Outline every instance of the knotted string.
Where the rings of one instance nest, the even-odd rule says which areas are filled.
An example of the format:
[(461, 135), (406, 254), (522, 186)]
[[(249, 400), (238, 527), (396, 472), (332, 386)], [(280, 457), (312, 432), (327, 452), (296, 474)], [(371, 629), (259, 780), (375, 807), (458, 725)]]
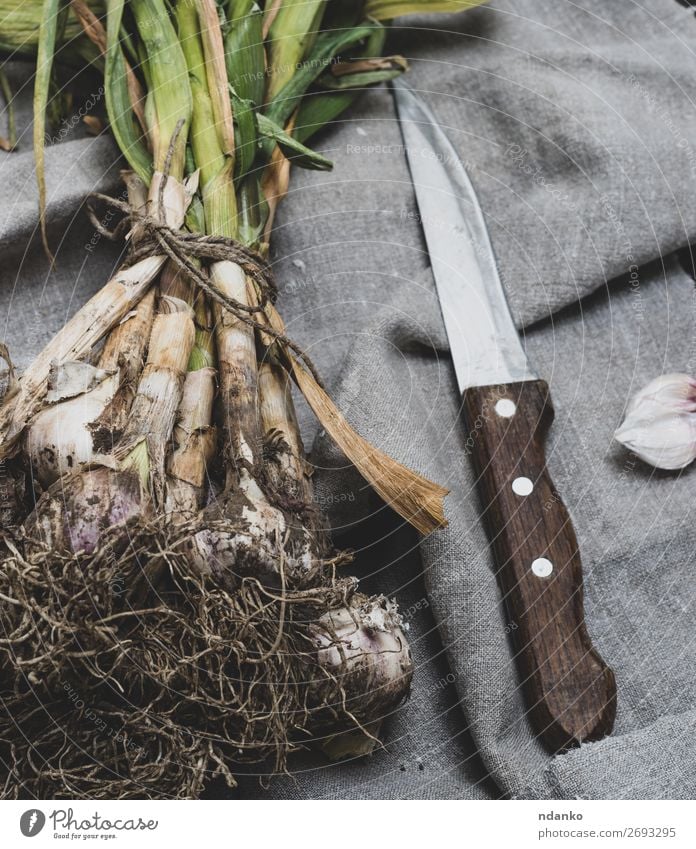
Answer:
[[(268, 261), (257, 252), (230, 237), (197, 234), (173, 228), (153, 216), (138, 210), (125, 201), (95, 192), (87, 203), (89, 217), (100, 234), (113, 241), (123, 238), (125, 230), (138, 226), (138, 246), (131, 246), (126, 265), (130, 266), (147, 257), (162, 254), (166, 255), (178, 270), (196, 283), (205, 294), (240, 321), (256, 330), (273, 338), (275, 342), (292, 350), (303, 362), (319, 385), (323, 386), (316, 369), (308, 355), (285, 334), (275, 329), (268, 322), (256, 320), (256, 314), (265, 314), (266, 305), (275, 303), (278, 291), (273, 272)], [(198, 261), (216, 262), (229, 261), (237, 264), (256, 285), (259, 296), (259, 304), (247, 305), (223, 293), (199, 267)], [(99, 220), (93, 207), (94, 199), (102, 202), (127, 216), (111, 230)], [(160, 188), (160, 201), (168, 174), (165, 170)]]

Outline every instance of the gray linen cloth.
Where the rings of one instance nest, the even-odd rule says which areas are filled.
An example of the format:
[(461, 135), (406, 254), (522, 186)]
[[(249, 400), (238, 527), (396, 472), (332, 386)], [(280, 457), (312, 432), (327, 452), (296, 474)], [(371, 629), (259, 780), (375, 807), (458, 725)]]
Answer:
[[(290, 334), (315, 358), (341, 408), (364, 435), (399, 459), (452, 489), (446, 504), (450, 527), (421, 541), (380, 503), (321, 431), (314, 441), (318, 503), (329, 513), (337, 542), (359, 548), (357, 565), (366, 587), (396, 594), (407, 614), (416, 665), (412, 697), (385, 726), (386, 748), (367, 759), (332, 766), (317, 756), (298, 761), (291, 778), (274, 780), (266, 794), (277, 797), (380, 798), (693, 798), (696, 782), (696, 676), (692, 563), (696, 540), (693, 516), (696, 472), (656, 473), (622, 451), (611, 439), (631, 392), (662, 371), (695, 371), (696, 323), (693, 282), (674, 254), (696, 238), (696, 111), (691, 96), (696, 68), (696, 18), (674, 1), (500, 0), (461, 15), (398, 22), (391, 46), (411, 61), (411, 84), (424, 93), (468, 167), (481, 199), (514, 313), (535, 367), (550, 383), (557, 412), (548, 449), (549, 468), (574, 520), (583, 556), (587, 623), (597, 647), (616, 673), (620, 698), (613, 736), (553, 758), (534, 738), (526, 718), (507, 633), (511, 625), (502, 606), (465, 448), (466, 437), (445, 337), (391, 99), (386, 89), (372, 90), (318, 140), (317, 147), (336, 162), (332, 175), (296, 171), (274, 235), (273, 257)], [(108, 138), (87, 139), (73, 126), (48, 152), (51, 237), (58, 250), (58, 269), (50, 274), (34, 233), (36, 196), (27, 136), (20, 152), (0, 158), (3, 334), (23, 366), (75, 308), (105, 280), (116, 250), (98, 241), (78, 207), (88, 190), (115, 187), (118, 159)], [(301, 421), (309, 444), (318, 428), (302, 406)], [(260, 793), (251, 777), (237, 795)], [(26, 68), (15, 66), (14, 81), (26, 80)], [(20, 126), (30, 126), (24, 106)]]

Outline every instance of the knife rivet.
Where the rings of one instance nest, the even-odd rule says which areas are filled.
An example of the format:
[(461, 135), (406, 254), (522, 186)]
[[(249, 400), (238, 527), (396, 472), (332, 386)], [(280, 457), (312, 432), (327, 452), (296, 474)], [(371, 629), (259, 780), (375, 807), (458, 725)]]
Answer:
[(533, 574), (541, 578), (549, 577), (553, 570), (553, 564), (546, 558), (541, 557), (534, 560), (531, 567)]
[(514, 493), (520, 496), (527, 496), (533, 491), (534, 487), (533, 483), (528, 477), (517, 477), (512, 483), (512, 489)]
[(498, 415), (502, 417), (509, 418), (515, 414), (516, 410), (516, 405), (512, 400), (503, 398), (498, 401), (495, 406), (495, 410)]

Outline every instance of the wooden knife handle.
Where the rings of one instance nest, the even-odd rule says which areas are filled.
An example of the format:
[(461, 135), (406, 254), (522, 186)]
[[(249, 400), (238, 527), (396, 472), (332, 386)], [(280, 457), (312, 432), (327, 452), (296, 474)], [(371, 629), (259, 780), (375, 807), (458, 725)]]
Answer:
[(569, 515), (546, 469), (544, 443), (553, 414), (547, 383), (541, 380), (468, 389), (464, 394), (465, 417), (469, 431), (467, 442), (478, 478), (478, 486), (496, 562), (498, 578), (514, 628), (512, 633), (532, 724), (540, 737), (553, 752), (604, 736), (612, 730), (616, 709), (616, 687), (613, 673), (593, 647), (584, 622), (582, 570), (576, 537)]

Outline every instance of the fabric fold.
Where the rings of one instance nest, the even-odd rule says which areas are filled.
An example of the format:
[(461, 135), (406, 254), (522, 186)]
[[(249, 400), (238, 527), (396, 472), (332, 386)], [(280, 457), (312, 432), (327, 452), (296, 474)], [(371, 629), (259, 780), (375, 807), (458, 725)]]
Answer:
[(411, 83), (425, 95), (468, 168), (480, 196), (513, 310), (521, 326), (542, 319), (617, 277), (693, 241), (696, 234), (696, 117), (692, 81), (693, 52), (696, 45), (696, 20), (673, 0), (650, 3), (604, 3), (594, 0), (560, 4), (551, 0), (504, 0), (446, 20), (430, 17), (421, 26), (406, 18), (395, 43), (412, 64)]

